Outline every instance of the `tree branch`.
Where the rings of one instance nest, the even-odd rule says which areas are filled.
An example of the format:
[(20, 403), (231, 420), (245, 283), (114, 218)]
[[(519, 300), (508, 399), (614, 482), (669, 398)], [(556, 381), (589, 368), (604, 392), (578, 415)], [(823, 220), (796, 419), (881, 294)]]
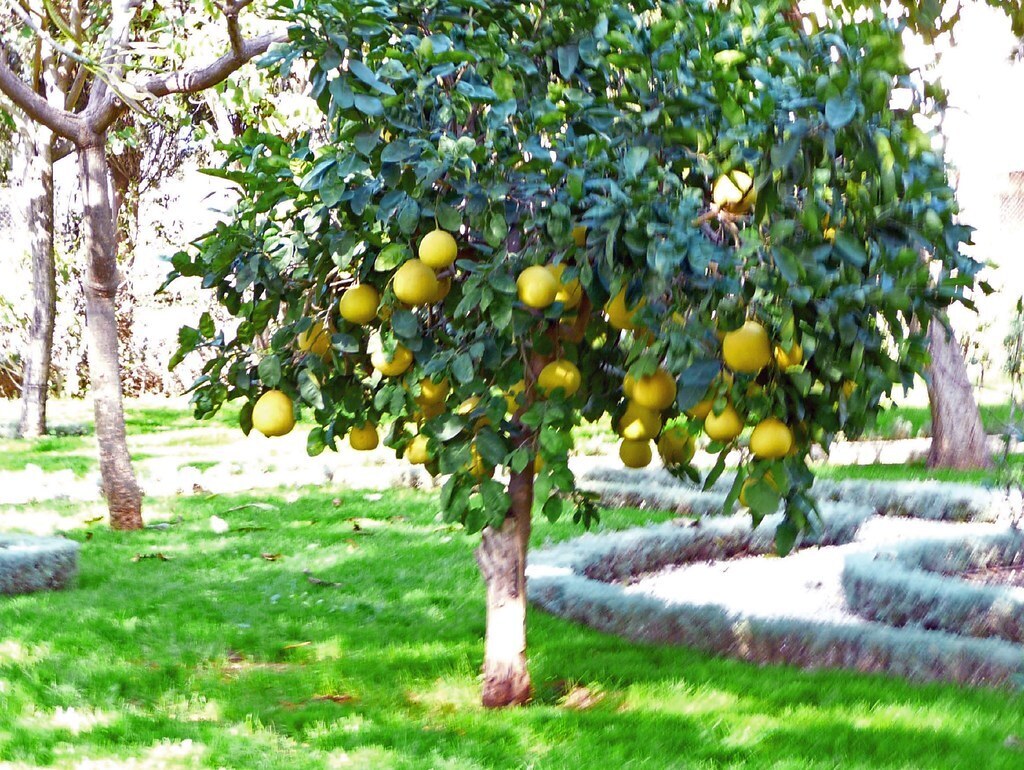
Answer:
[(57, 135), (77, 143), (85, 136), (85, 125), (83, 120), (74, 114), (58, 108), (51, 104), (42, 96), (36, 93), (18, 77), (8, 64), (8, 52), (5, 46), (0, 43), (0, 91), (31, 119), (47, 127)]
[[(232, 50), (208, 65), (156, 75), (132, 84), (137, 92), (152, 97), (160, 97), (173, 94), (196, 93), (217, 85), (248, 62), (267, 51), (272, 44), (287, 41), (286, 33), (272, 33), (241, 41), (241, 53)], [(125, 105), (113, 92), (107, 92), (101, 102), (95, 106), (91, 104), (84, 115), (93, 131), (104, 132), (126, 109)]]

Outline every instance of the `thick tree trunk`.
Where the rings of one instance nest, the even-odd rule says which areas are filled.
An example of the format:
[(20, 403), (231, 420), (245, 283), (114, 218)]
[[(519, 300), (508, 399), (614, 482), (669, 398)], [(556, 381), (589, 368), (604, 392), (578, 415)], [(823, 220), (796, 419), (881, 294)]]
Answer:
[(95, 142), (79, 149), (80, 177), (85, 208), (84, 235), (87, 260), (87, 276), (85, 289), (89, 344), (89, 367), (103, 488), (107, 500), (111, 527), (115, 529), (140, 529), (143, 525), (141, 514), (141, 491), (136, 481), (127, 446), (118, 351), (118, 337), (115, 302), (119, 282), (116, 257), (117, 241), (109, 190), (109, 169), (105, 152), (105, 136), (97, 136)]
[(56, 285), (54, 249), (53, 135), (49, 129), (27, 120), (21, 130), (21, 144), (24, 157), (24, 173), (22, 189), (28, 234), (28, 243), (31, 266), (32, 308), (27, 340), (23, 353), (22, 388), (19, 434), (24, 437), (36, 437), (46, 433), (46, 404), (49, 385), (56, 306)]
[(955, 336), (938, 320), (932, 320), (928, 332), (931, 363), (928, 369), (927, 383), (932, 417), (932, 439), (927, 464), (931, 468), (975, 469), (992, 467), (992, 460), (988, 450), (986, 436), (972, 388), (968, 379), (964, 360)]
[(526, 657), (526, 584), (525, 573), (527, 546), (529, 540), (533, 497), (533, 482), (532, 467), (512, 474), (509, 485), (510, 509), (500, 529), (486, 528), (476, 555), (478, 564), (487, 586), (487, 610), (482, 702), (485, 707), (494, 708), (523, 704), (530, 700), (531, 686)]

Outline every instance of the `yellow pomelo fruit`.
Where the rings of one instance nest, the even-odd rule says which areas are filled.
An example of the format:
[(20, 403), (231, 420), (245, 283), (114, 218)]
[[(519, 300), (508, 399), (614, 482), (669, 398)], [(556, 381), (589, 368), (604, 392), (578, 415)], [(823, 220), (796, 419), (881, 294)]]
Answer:
[(576, 225), (572, 231), (572, 237), (577, 247), (582, 248), (586, 246), (588, 228), (583, 225)]
[(636, 379), (632, 374), (628, 374), (624, 377), (622, 390), (627, 399), (632, 399), (632, 398), (636, 383)]
[(442, 279), (438, 279), (437, 286), (437, 291), (428, 304), (437, 304), (444, 301), (450, 292), (452, 285), (452, 281), (451, 277), (446, 277)]
[(727, 404), (722, 413), (717, 415), (713, 412), (707, 415), (704, 425), (705, 433), (713, 440), (728, 443), (740, 435), (744, 426), (743, 420), (732, 404)]
[(525, 390), (525, 382), (521, 380), (512, 385), (505, 393), (505, 397), (507, 404), (509, 414), (514, 414), (520, 409), (523, 394)]
[(295, 422), (293, 403), (290, 397), (280, 390), (270, 390), (260, 396), (253, 408), (252, 415), (252, 427), (267, 437), (276, 437), (285, 435), (293, 429)]
[(474, 442), (471, 446), (471, 460), (465, 467), (469, 474), (479, 480), (489, 477), (493, 474), (493, 469), (487, 465), (479, 453)]
[(619, 456), (624, 465), (629, 468), (640, 468), (648, 466), (652, 459), (652, 453), (650, 442), (646, 440), (633, 440), (625, 439), (621, 441), (619, 449)]
[(556, 359), (545, 366), (541, 371), (537, 380), (537, 384), (540, 391), (544, 396), (549, 396), (557, 388), (562, 388), (567, 398), (573, 396), (578, 390), (582, 382), (581, 373), (574, 363), (565, 359)]
[(783, 369), (801, 364), (803, 360), (803, 352), (802, 348), (798, 343), (794, 343), (791, 349), (788, 351), (783, 350), (781, 346), (776, 346), (774, 350), (775, 359), (779, 367)]
[(538, 453), (535, 457), (533, 465), (534, 474), (540, 473), (540, 471), (545, 467), (545, 462), (541, 454)]
[(707, 399), (700, 401), (688, 410), (686, 412), (687, 415), (696, 420), (704, 420), (712, 410), (713, 406), (713, 399)]
[(750, 437), (750, 449), (755, 456), (764, 459), (778, 459), (786, 456), (793, 447), (793, 435), (789, 427), (779, 420), (773, 417), (762, 421), (754, 428)]
[(435, 418), (444, 412), (445, 405), (442, 401), (437, 403), (429, 403), (422, 405), (416, 414), (414, 415), (417, 422), (421, 422)]
[(549, 269), (558, 283), (558, 289), (554, 301), (561, 302), (566, 310), (574, 309), (581, 303), (583, 293), (582, 286), (578, 278), (570, 280), (566, 283), (562, 281), (562, 276), (566, 268), (564, 262), (556, 265), (551, 265)]
[(353, 450), (362, 451), (369, 451), (374, 449), (378, 446), (379, 440), (376, 426), (371, 422), (367, 421), (361, 426), (351, 428), (348, 435), (349, 443)]
[(738, 329), (727, 333), (722, 342), (723, 360), (728, 367), (737, 373), (756, 374), (772, 361), (772, 352), (767, 333), (762, 325), (756, 321), (748, 320)]
[(331, 346), (331, 332), (319, 321), (313, 321), (309, 329), (300, 333), (297, 337), (297, 345), (300, 351), (309, 352), (322, 357), (329, 353)]
[(695, 452), (695, 439), (681, 425), (675, 425), (663, 431), (657, 443), (657, 449), (664, 465), (670, 467), (690, 462)]
[(362, 284), (345, 290), (339, 302), (339, 312), (343, 319), (357, 325), (366, 325), (376, 318), (380, 299), (378, 291), (372, 285)]
[(848, 400), (853, 394), (857, 388), (857, 383), (851, 380), (848, 380), (843, 383), (842, 388), (842, 392)]
[(399, 343), (395, 349), (393, 354), (389, 357), (382, 348), (371, 352), (371, 365), (385, 377), (395, 377), (403, 374), (411, 367), (413, 360), (413, 353)]
[(428, 447), (428, 439), (426, 435), (420, 434), (413, 438), (406, 449), (405, 456), (408, 461), (413, 464), (423, 465), (429, 461), (431, 456)]
[(426, 265), (435, 270), (443, 269), (453, 264), (457, 256), (458, 247), (453, 235), (441, 229), (436, 229), (424, 236), (419, 245), (418, 252), (419, 259)]
[(407, 305), (414, 306), (430, 304), (438, 292), (438, 280), (434, 271), (420, 259), (411, 259), (400, 265), (393, 278), (393, 288), (395, 295), (399, 300)]
[(740, 170), (735, 170), (719, 177), (714, 184), (712, 192), (713, 202), (720, 208), (735, 214), (743, 214), (748, 212), (756, 205), (757, 193), (750, 175)]
[(656, 438), (661, 429), (662, 423), (659, 413), (631, 401), (617, 423), (618, 434), (623, 438), (633, 440), (650, 440)]
[(625, 287), (606, 304), (605, 309), (609, 324), (614, 328), (621, 330), (632, 330), (636, 328), (634, 321), (635, 314), (646, 304), (646, 299), (642, 298), (633, 308), (626, 308), (626, 289)]
[(415, 402), (420, 406), (444, 402), (450, 390), (450, 384), (447, 377), (440, 382), (435, 382), (428, 377), (419, 380), (420, 390), (420, 395), (415, 398)]
[(675, 402), (677, 391), (675, 379), (664, 369), (658, 368), (654, 373), (637, 378), (632, 390), (632, 399), (639, 405), (653, 410), (660, 411), (666, 409)]
[(823, 234), (824, 240), (830, 243), (834, 243), (836, 236), (836, 229), (829, 227), (824, 230)]
[(554, 302), (559, 289), (559, 284), (554, 274), (545, 266), (536, 265), (525, 268), (516, 281), (519, 299), (527, 306), (536, 309), (543, 309), (548, 307)]

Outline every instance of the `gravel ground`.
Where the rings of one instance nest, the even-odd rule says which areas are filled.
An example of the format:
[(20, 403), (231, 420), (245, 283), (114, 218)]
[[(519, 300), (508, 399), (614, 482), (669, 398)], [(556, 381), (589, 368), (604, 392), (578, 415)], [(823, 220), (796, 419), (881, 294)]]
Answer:
[(1002, 525), (933, 522), (916, 519), (888, 517), (873, 517), (862, 526), (855, 541), (842, 546), (814, 547), (803, 549), (784, 558), (756, 556), (720, 561), (670, 566), (656, 573), (642, 576), (625, 589), (627, 593), (648, 595), (670, 604), (716, 605), (741, 615), (768, 618), (797, 618), (840, 624), (864, 623), (846, 605), (840, 579), (845, 557), (852, 553), (875, 549), (882, 545), (908, 539), (953, 537), (1002, 531)]

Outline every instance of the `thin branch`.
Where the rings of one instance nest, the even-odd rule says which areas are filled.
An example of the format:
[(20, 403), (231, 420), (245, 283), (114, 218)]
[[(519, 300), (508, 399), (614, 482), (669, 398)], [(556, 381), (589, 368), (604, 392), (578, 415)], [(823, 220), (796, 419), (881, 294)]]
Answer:
[(6, 46), (0, 43), (0, 91), (27, 115), (31, 119), (47, 127), (57, 135), (77, 143), (85, 136), (85, 125), (82, 119), (71, 113), (60, 109), (51, 104), (43, 97), (36, 93), (17, 76), (8, 64), (8, 52)]

